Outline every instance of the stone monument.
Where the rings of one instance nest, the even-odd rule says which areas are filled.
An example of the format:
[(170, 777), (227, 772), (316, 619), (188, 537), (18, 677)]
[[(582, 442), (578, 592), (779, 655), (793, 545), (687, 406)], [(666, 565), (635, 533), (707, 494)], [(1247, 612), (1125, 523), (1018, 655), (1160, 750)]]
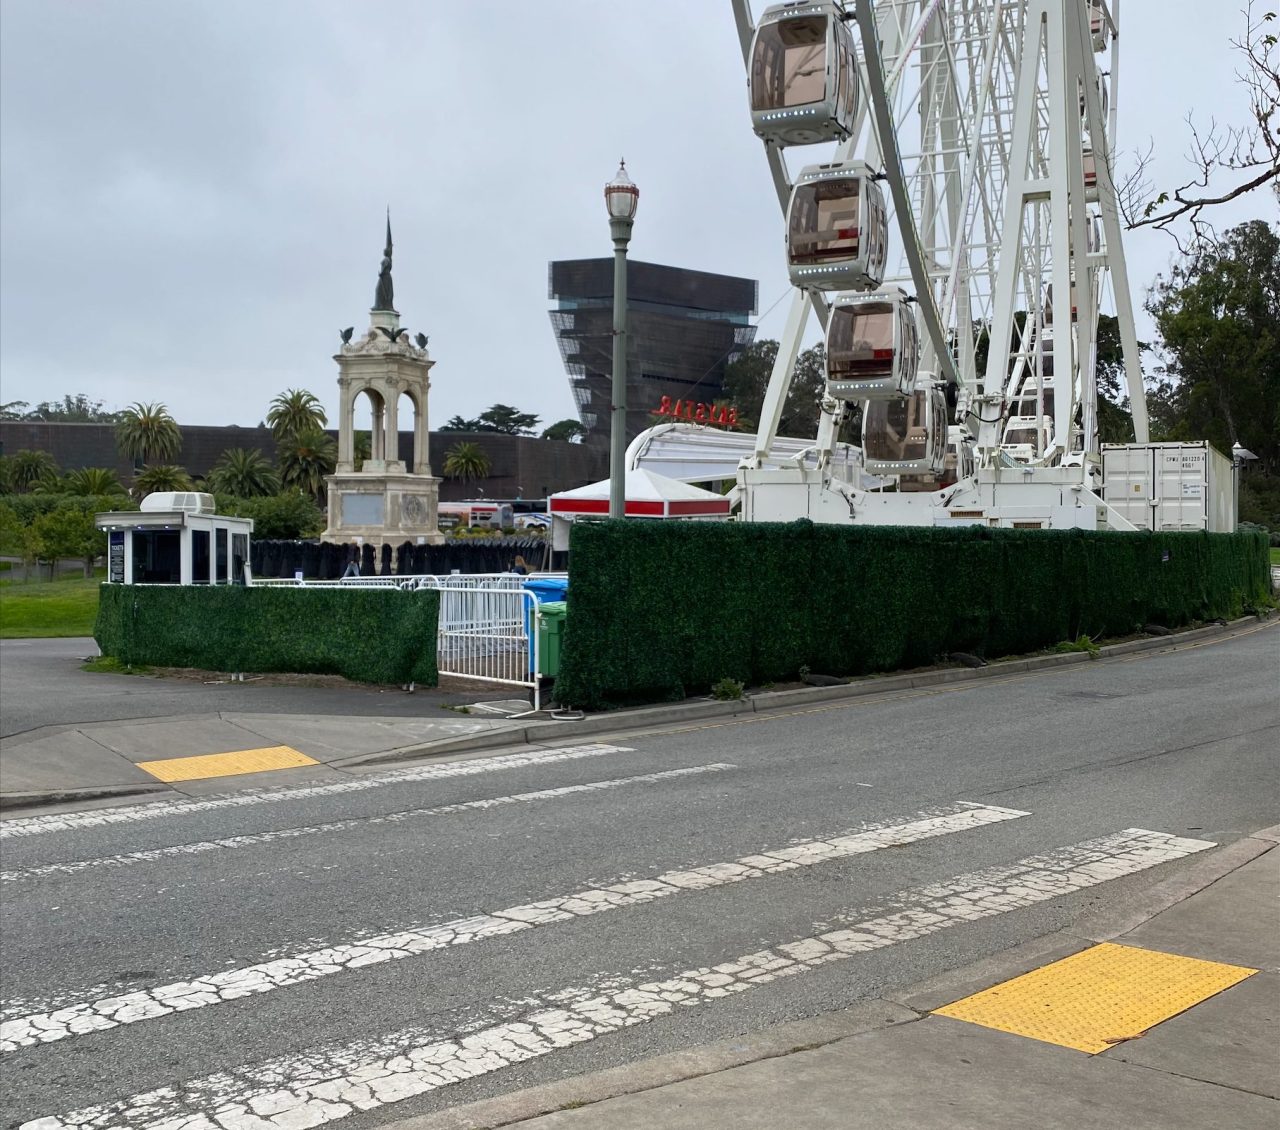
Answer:
[[(399, 545), (404, 542), (436, 544), (444, 540), (437, 523), (440, 478), (432, 476), (429, 460), (428, 399), (432, 362), (427, 351), (427, 338), (419, 332), (411, 342), (394, 306), (391, 227), (388, 215), (385, 246), (367, 333), (353, 342), (351, 329), (343, 331), (340, 351), (334, 358), (339, 368), (339, 436), (336, 472), (328, 478), (328, 524), (323, 536), (324, 541)], [(362, 394), (368, 396), (372, 408), (371, 453), (356, 470), (354, 417), (357, 398)], [(412, 465), (400, 459), (398, 410), (400, 396), (407, 396), (415, 408)]]

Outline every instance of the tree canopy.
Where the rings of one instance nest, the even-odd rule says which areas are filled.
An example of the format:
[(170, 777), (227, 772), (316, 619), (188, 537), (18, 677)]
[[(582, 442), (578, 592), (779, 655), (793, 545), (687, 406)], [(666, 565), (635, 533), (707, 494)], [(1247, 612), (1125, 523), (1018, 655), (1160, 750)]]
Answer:
[(243, 498), (251, 498), (275, 494), (280, 488), (279, 478), (266, 458), (256, 449), (231, 448), (225, 451), (208, 476), (209, 489), (216, 493), (221, 493)]
[(177, 424), (163, 403), (134, 402), (120, 413), (116, 431), (117, 445), (127, 457), (148, 465), (154, 460), (167, 461), (174, 459), (181, 448), (181, 435)]
[(579, 442), (585, 435), (587, 430), (581, 422), (575, 419), (567, 418), (549, 426), (542, 431), (541, 438), (549, 440), (569, 442)]
[[(727, 366), (723, 383), (723, 397), (738, 410), (740, 422), (754, 428), (758, 423), (779, 346), (777, 341), (766, 339), (754, 342)], [(799, 438), (812, 438), (816, 435), (825, 385), (825, 346), (820, 343), (798, 354), (793, 379), (783, 408), (778, 435)]]
[(473, 420), (456, 415), (452, 417), (442, 426), (441, 431), (479, 432), (493, 432), (515, 435), (532, 435), (541, 419), (535, 414), (522, 412), (512, 406), (499, 403), (492, 406)]
[(59, 400), (39, 402), (34, 409), (26, 401), (17, 401), (0, 404), (0, 420), (14, 420), (89, 423), (116, 423), (122, 413), (105, 409), (104, 402), (90, 398), (86, 393), (66, 394)]
[(1202, 243), (1152, 288), (1146, 306), (1158, 329), (1163, 368), (1149, 397), (1154, 436), (1165, 439), (1207, 439), (1228, 454), (1236, 442), (1259, 457), (1259, 470), (1270, 476), (1280, 475), (1280, 233), (1262, 220), (1254, 220), (1232, 229), (1215, 241)]
[(307, 389), (289, 389), (273, 398), (265, 420), (279, 442), (315, 429), (321, 429), (327, 424), (327, 416), (318, 398)]
[(469, 442), (459, 442), (447, 451), (443, 469), (446, 476), (468, 482), (487, 477), (491, 466), (489, 457), (478, 444)]

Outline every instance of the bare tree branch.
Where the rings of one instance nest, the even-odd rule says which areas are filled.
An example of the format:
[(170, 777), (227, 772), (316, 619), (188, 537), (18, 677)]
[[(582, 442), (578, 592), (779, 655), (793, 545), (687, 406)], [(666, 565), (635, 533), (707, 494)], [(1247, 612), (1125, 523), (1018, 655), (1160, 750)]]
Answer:
[[(1228, 42), (1245, 60), (1245, 66), (1235, 74), (1247, 91), (1250, 121), (1243, 127), (1225, 127), (1212, 118), (1203, 131), (1188, 114), (1191, 142), (1188, 158), (1196, 173), (1177, 189), (1156, 192), (1147, 175), (1154, 147), (1137, 156), (1135, 170), (1116, 183), (1120, 209), (1128, 230), (1149, 227), (1171, 234), (1181, 251), (1187, 250), (1177, 223), (1184, 220), (1191, 228), (1189, 243), (1193, 246), (1212, 240), (1214, 233), (1206, 211), (1267, 185), (1280, 198), (1280, 63), (1277, 58), (1277, 36), (1268, 26), (1276, 21), (1275, 11), (1254, 17), (1254, 0), (1242, 11), (1247, 29), (1241, 39)], [(1218, 187), (1227, 174), (1235, 174), (1231, 187)]]

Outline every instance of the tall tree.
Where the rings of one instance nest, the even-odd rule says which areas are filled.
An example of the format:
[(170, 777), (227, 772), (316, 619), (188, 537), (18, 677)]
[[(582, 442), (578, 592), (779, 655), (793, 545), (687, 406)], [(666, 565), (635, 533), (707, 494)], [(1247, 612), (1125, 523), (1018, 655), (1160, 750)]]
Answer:
[(106, 409), (102, 401), (93, 399), (83, 393), (65, 395), (59, 400), (39, 402), (36, 407), (13, 418), (36, 421), (90, 423), (113, 423), (119, 421), (120, 413)]
[(212, 492), (246, 498), (271, 495), (278, 491), (280, 484), (279, 479), (268, 460), (256, 449), (233, 448), (224, 451), (218, 462), (208, 475), (208, 486)]
[(569, 442), (579, 442), (586, 433), (586, 428), (579, 420), (568, 418), (546, 427), (541, 434), (541, 439)]
[(1233, 228), (1217, 241), (1202, 243), (1176, 266), (1168, 278), (1159, 278), (1146, 303), (1159, 333), (1165, 372), (1152, 396), (1154, 421), (1167, 439), (1206, 438), (1228, 453), (1236, 442), (1259, 456), (1260, 470), (1271, 476), (1280, 475), (1280, 231), (1258, 219)]
[(47, 486), (58, 481), (59, 468), (51, 453), (41, 450), (31, 450), (26, 449), (17, 451), (11, 458), (8, 465), (8, 477), (11, 488), (15, 493), (32, 491), (43, 485)]
[(283, 485), (296, 488), (314, 499), (321, 499), (325, 491), (325, 478), (333, 473), (336, 463), (336, 446), (333, 439), (317, 424), (285, 437), (278, 448), (278, 458)]
[(278, 442), (310, 431), (322, 429), (327, 424), (327, 417), (319, 400), (315, 395), (305, 389), (289, 389), (275, 397), (271, 402), (266, 419)]
[(512, 406), (499, 403), (492, 406), (481, 414), (479, 418), (483, 430), (516, 435), (530, 435), (541, 420), (536, 414), (522, 412)]
[(136, 402), (127, 407), (120, 415), (116, 430), (117, 445), (125, 456), (146, 465), (154, 461), (164, 462), (174, 459), (181, 449), (181, 435), (177, 424), (164, 404)]
[(126, 493), (114, 470), (106, 468), (88, 467), (73, 470), (67, 473), (64, 481), (69, 493), (84, 496), (103, 496), (122, 495)]
[(455, 431), (460, 432), (471, 432), (485, 430), (478, 419), (468, 419), (456, 414), (444, 423), (439, 430), (445, 432)]
[[(816, 434), (825, 384), (825, 347), (820, 343), (798, 355), (790, 388), (783, 406), (778, 435), (799, 438), (813, 438)], [(738, 409), (740, 419), (745, 426), (754, 427), (758, 425), (771, 373), (778, 353), (778, 342), (767, 339), (755, 342), (726, 367), (722, 393), (729, 403)]]
[(447, 451), (444, 466), (444, 472), (447, 477), (460, 479), (464, 482), (469, 482), (487, 477), (491, 466), (490, 458), (477, 443), (460, 442)]
[(134, 477), (134, 491), (139, 499), (156, 492), (172, 492), (189, 491), (193, 489), (192, 480), (184, 468), (172, 465), (160, 464), (146, 467)]
[(512, 406), (499, 403), (492, 406), (473, 419), (469, 419), (456, 415), (450, 418), (440, 430), (445, 431), (481, 431), (517, 435), (531, 435), (540, 421), (540, 417), (535, 414), (522, 412)]
[(1198, 126), (1189, 114), (1191, 142), (1187, 157), (1195, 172), (1189, 181), (1175, 188), (1159, 191), (1145, 178), (1152, 150), (1139, 159), (1136, 170), (1119, 186), (1119, 203), (1129, 230), (1149, 226), (1172, 235), (1182, 249), (1188, 242), (1179, 231), (1183, 222), (1189, 225), (1191, 246), (1213, 242), (1212, 215), (1216, 207), (1258, 190), (1280, 201), (1280, 129), (1276, 129), (1280, 103), (1280, 54), (1276, 29), (1277, 12), (1268, 10), (1255, 17), (1253, 0), (1249, 0), (1242, 12), (1245, 28), (1242, 38), (1228, 41), (1243, 63), (1235, 78), (1245, 90), (1247, 107), (1243, 125), (1233, 126), (1212, 118), (1207, 126)]

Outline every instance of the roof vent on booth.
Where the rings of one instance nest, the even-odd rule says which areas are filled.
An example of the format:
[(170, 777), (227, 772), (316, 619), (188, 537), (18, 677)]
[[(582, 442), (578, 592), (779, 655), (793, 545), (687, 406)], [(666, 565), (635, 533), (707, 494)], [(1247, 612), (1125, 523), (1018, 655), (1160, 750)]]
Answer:
[(217, 511), (213, 494), (194, 492), (154, 492), (144, 497), (140, 504), (141, 512), (169, 512), (180, 511), (195, 514), (213, 514)]

